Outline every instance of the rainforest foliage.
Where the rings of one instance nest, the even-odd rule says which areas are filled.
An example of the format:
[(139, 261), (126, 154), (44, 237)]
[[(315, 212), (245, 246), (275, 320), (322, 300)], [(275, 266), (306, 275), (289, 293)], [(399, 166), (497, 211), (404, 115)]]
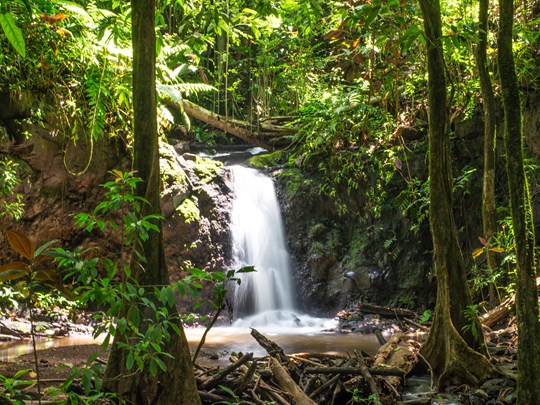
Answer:
[[(254, 129), (269, 119), (278, 119), (292, 130), (286, 134), (290, 145), (276, 160), (287, 167), (298, 169), (322, 179), (321, 196), (338, 200), (341, 214), (356, 221), (382, 219), (391, 207), (407, 219), (412, 236), (428, 229), (435, 190), (443, 190), (437, 218), (449, 215), (441, 225), (431, 221), (431, 231), (438, 227), (444, 237), (434, 243), (436, 252), (443, 248), (461, 256), (460, 234), (452, 220), (452, 202), (471, 192), (473, 180), (483, 182), (472, 167), (446, 164), (458, 158), (449, 144), (460, 122), (485, 114), (486, 121), (498, 113), (498, 123), (489, 123), (484, 146), (491, 153), (483, 165), (491, 171), (483, 180), (492, 196), (496, 187), (500, 195), (485, 212), (491, 222), (477, 244), (465, 252), (466, 262), (458, 261), (460, 277), (467, 273), (475, 307), (494, 305), (520, 290), (515, 270), (529, 272), (528, 283), (534, 284), (538, 269), (530, 196), (527, 178), (538, 193), (538, 156), (511, 139), (522, 138), (522, 129), (506, 131), (507, 145), (520, 151), (518, 164), (512, 158), (504, 171), (505, 151), (494, 142), (494, 127), (502, 128), (502, 100), (509, 101), (505, 79), (512, 78), (513, 123), (521, 120), (519, 105), (540, 92), (540, 2), (536, 0), (502, 1), (506, 24), (500, 35), (499, 2), (382, 0), (321, 1), (267, 0), (160, 0), (140, 3), (155, 8), (155, 76), (157, 99), (157, 127), (160, 138), (172, 140), (180, 136), (209, 145), (238, 142), (190, 118), (185, 111), (162, 101), (171, 100), (179, 107), (185, 98), (227, 119), (249, 122)], [(0, 141), (21, 145), (36, 134), (23, 130), (25, 120), (56, 127), (55, 138), (65, 151), (82, 143), (90, 145), (86, 167), (74, 169), (64, 160), (65, 169), (74, 176), (84, 172), (94, 157), (94, 143), (107, 138), (130, 156), (137, 156), (133, 127), (132, 20), (132, 3), (119, 0), (0, 0), (0, 100), (5, 106), (18, 105), (0, 112)], [(18, 220), (25, 214), (20, 184), (25, 167), (4, 150), (0, 151), (0, 216)], [(457, 335), (462, 335), (472, 349), (483, 351), (478, 322), (469, 294), (465, 294), (467, 310), (452, 314), (459, 325), (445, 325)], [(427, 133), (431, 147), (440, 139), (440, 189), (428, 184)], [(515, 246), (524, 237), (513, 233), (516, 204), (526, 207), (528, 246)], [(507, 170), (511, 190), (513, 174), (521, 174), (512, 208), (507, 197)], [(397, 238), (389, 234), (382, 245), (389, 252)], [(527, 248), (527, 267), (519, 266), (521, 249)], [(429, 173), (433, 181), (437, 164), (432, 160)], [(440, 373), (453, 373), (442, 363)], [(440, 300), (450, 297), (439, 288)], [(438, 307), (439, 318), (449, 308)], [(433, 115), (437, 107), (442, 109), (439, 118)], [(510, 115), (505, 104), (504, 120)], [(435, 120), (439, 132), (433, 135)]]

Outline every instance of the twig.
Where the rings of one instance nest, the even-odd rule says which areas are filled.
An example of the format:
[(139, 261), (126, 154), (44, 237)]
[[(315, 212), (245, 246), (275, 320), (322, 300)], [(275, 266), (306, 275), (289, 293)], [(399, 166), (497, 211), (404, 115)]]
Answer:
[(356, 353), (357, 355), (357, 359), (360, 364), (360, 371), (362, 375), (367, 383), (372, 393), (376, 398), (376, 399), (375, 403), (380, 402), (379, 392), (376, 384), (372, 376), (369, 371), (367, 366), (362, 355), (358, 355), (358, 353)]
[(340, 375), (336, 375), (316, 389), (310, 394), (310, 398), (315, 398), (316, 396), (327, 388), (331, 386), (335, 383), (340, 379)]
[(218, 385), (224, 378), (242, 365), (248, 361), (253, 357), (253, 353), (247, 353), (246, 355), (242, 356), (239, 360), (225, 368), (220, 372), (203, 383), (201, 386), (204, 389), (209, 389)]
[(216, 312), (216, 313), (209, 324), (207, 326), (195, 351), (192, 359), (192, 363), (194, 364), (198, 356), (201, 349), (204, 344), (208, 333), (215, 323), (220, 315), (224, 308), (223, 304)]

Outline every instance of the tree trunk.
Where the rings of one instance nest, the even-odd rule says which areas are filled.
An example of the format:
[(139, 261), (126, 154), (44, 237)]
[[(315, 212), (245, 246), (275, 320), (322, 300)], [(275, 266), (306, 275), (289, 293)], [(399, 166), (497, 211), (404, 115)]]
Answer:
[[(487, 43), (488, 21), (488, 12), (489, 0), (479, 0), (479, 40), (476, 51), (476, 62), (479, 75), (482, 94), (483, 98), (484, 128), (484, 164), (482, 204), (483, 236), (490, 244), (497, 231), (497, 217), (495, 195), (495, 146), (496, 141), (495, 132), (495, 101), (487, 61)], [(489, 303), (491, 308), (495, 307), (499, 301), (495, 283), (489, 283)], [(495, 252), (487, 249), (487, 265), (490, 272), (494, 271), (498, 265)]]
[[(155, 72), (155, 39), (154, 22), (155, 4), (154, 0), (132, 0), (133, 70), (134, 140), (134, 169), (142, 180), (137, 186), (136, 194), (146, 199), (150, 203), (144, 205), (142, 215), (160, 214), (160, 179), (156, 105)], [(200, 404), (192, 368), (189, 348), (181, 325), (181, 334), (176, 334), (173, 330), (169, 330), (171, 338), (164, 350), (175, 358), (161, 357), (168, 369), (164, 372), (158, 368), (157, 375), (152, 376), (148, 367), (138, 374), (128, 370), (126, 365), (127, 351), (118, 346), (119, 341), (128, 341), (129, 337), (116, 333), (105, 375), (104, 388), (116, 392), (129, 403), (141, 405), (152, 404)], [(165, 258), (160, 222), (158, 222), (159, 232), (149, 232), (149, 239), (141, 241), (142, 253), (146, 260), (143, 264), (137, 255), (133, 255), (131, 262), (132, 273), (141, 286), (169, 284), (169, 280)], [(141, 327), (143, 331), (148, 325), (143, 320)], [(173, 314), (177, 308), (168, 308)]]
[(434, 320), (428, 339), (422, 349), (423, 354), (430, 363), (434, 372), (439, 378), (439, 385), (444, 385), (448, 382), (476, 384), (487, 377), (493, 370), (486, 357), (476, 350), (481, 350), (486, 353), (481, 327), (478, 319), (474, 314), (471, 321), (466, 319), (465, 310), (472, 302), (466, 276), (465, 268), (458, 242), (457, 233), (452, 210), (452, 177), (451, 164), (446, 127), (447, 123), (445, 66), (441, 38), (441, 25), (440, 4), (438, 0), (419, 0), (424, 19), (424, 27), (427, 41), (429, 124), (429, 165), (430, 187), (430, 221), (434, 250), (433, 257), (438, 286)]
[(507, 171), (511, 214), (515, 238), (517, 262), (516, 312), (518, 327), (518, 371), (517, 404), (537, 404), (540, 397), (540, 385), (537, 380), (540, 373), (540, 330), (538, 300), (538, 295), (536, 286), (537, 264), (534, 257), (535, 239), (529, 190), (523, 164), (523, 136), (521, 122), (520, 100), (512, 49), (512, 31), (514, 12), (514, 0), (500, 0), (500, 18), (498, 44), (498, 60), (505, 117), (504, 128), (504, 137), (507, 159)]

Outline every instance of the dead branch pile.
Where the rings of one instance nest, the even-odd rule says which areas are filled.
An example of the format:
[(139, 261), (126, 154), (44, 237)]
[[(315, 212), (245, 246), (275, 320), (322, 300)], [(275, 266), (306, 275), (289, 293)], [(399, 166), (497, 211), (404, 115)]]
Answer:
[(345, 404), (354, 399), (358, 401), (362, 399), (380, 400), (381, 404), (393, 404), (399, 401), (399, 390), (403, 387), (405, 377), (416, 364), (418, 346), (402, 338), (392, 338), (373, 359), (363, 353), (357, 352), (346, 355), (331, 355), (316, 353), (306, 353), (287, 355), (278, 345), (261, 334), (253, 328), (252, 335), (269, 355), (262, 357), (253, 357), (252, 353), (233, 353), (230, 358), (231, 363), (228, 367), (211, 369), (196, 365), (196, 376), (202, 401), (206, 404), (221, 402), (225, 403), (247, 401), (262, 405), (269, 401), (282, 405)]

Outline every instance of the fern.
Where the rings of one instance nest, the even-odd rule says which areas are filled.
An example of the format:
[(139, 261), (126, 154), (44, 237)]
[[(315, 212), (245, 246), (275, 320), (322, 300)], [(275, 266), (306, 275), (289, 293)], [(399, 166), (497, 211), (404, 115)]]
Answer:
[(103, 85), (103, 73), (97, 81), (91, 74), (86, 81), (86, 94), (88, 99), (90, 126), (89, 131), (92, 139), (97, 140), (104, 131), (105, 127), (107, 106), (106, 103), (106, 95), (107, 93)]
[(183, 100), (182, 94), (185, 94), (186, 96), (197, 95), (200, 93), (210, 91), (216, 91), (215, 87), (202, 83), (181, 83), (172, 85), (164, 84), (158, 84), (157, 87), (158, 94), (163, 98), (169, 99), (177, 103), (181, 104)]

